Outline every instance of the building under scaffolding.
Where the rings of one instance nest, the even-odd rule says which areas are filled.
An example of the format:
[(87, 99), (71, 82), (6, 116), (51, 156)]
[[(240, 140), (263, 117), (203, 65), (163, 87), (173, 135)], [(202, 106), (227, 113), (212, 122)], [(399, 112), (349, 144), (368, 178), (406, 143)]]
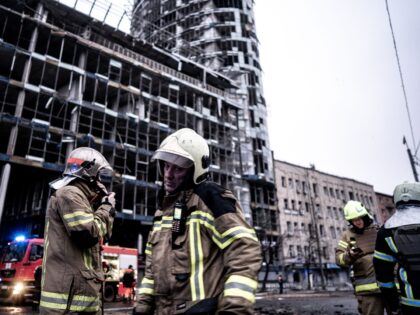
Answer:
[[(48, 0), (29, 0), (25, 1), (2, 1), (0, 8), (0, 154), (1, 177), (0, 198), (1, 240), (10, 239), (15, 232), (42, 235), (49, 190), (48, 183), (59, 176), (63, 170), (66, 156), (74, 147), (91, 146), (104, 154), (116, 171), (111, 184), (117, 195), (117, 217), (111, 244), (136, 247), (139, 234), (145, 239), (156, 207), (157, 192), (161, 185), (156, 166), (148, 161), (161, 141), (170, 133), (182, 127), (194, 128), (207, 139), (211, 150), (211, 171), (213, 180), (230, 188), (240, 197), (245, 186), (241, 153), (239, 111), (242, 105), (236, 84), (227, 77), (195, 62), (173, 54), (115, 29), (56, 1)], [(247, 200), (239, 200), (246, 204)]]
[[(210, 68), (218, 71), (235, 80), (239, 87), (238, 95), (242, 106), (239, 112), (239, 123), (242, 166), (241, 176), (247, 181), (247, 185), (243, 190), (243, 199), (250, 198), (249, 206), (245, 210), (248, 217), (252, 219), (253, 225), (265, 234), (259, 236), (264, 239), (268, 251), (276, 255), (278, 251), (278, 209), (275, 191), (272, 154), (269, 145), (267, 127), (267, 110), (262, 89), (261, 71), (253, 8), (254, 0), (136, 0), (132, 16), (132, 34), (136, 37), (165, 48), (203, 64)], [(269, 263), (271, 255), (265, 263)]]

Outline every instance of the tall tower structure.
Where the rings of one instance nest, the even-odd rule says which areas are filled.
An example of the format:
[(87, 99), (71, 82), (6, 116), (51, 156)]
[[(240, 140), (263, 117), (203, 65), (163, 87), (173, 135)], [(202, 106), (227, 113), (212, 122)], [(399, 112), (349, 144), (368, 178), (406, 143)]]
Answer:
[(133, 36), (139, 39), (169, 50), (176, 54), (182, 55), (205, 65), (209, 68), (221, 72), (235, 81), (239, 87), (235, 95), (242, 106), (239, 117), (242, 171), (242, 179), (246, 182), (236, 192), (241, 200), (248, 218), (253, 221), (254, 226), (259, 227), (266, 232), (264, 238), (271, 244), (277, 241), (277, 210), (274, 183), (272, 154), (270, 149), (267, 128), (267, 111), (262, 86), (261, 73), (253, 7), (254, 0), (138, 0), (134, 5), (131, 29)]

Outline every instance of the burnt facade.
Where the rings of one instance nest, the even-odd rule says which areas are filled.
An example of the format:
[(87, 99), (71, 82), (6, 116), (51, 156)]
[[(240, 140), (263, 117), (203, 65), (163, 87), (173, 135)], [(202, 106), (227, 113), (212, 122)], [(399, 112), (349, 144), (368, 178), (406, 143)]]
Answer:
[(1, 240), (9, 240), (16, 232), (42, 236), (45, 213), (50, 192), (48, 183), (60, 176), (64, 168), (66, 157), (75, 147), (87, 146), (97, 149), (108, 159), (116, 172), (111, 181), (111, 189), (117, 192), (117, 217), (111, 244), (136, 247), (139, 234), (145, 239), (151, 224), (161, 183), (156, 165), (150, 162), (150, 157), (167, 135), (180, 128), (187, 127), (194, 129), (208, 140), (211, 152), (211, 174), (214, 181), (228, 187), (240, 197), (244, 186), (239, 117), (242, 105), (237, 95), (238, 85), (226, 76), (188, 59), (170, 53), (113, 28), (56, 1), (49, 0), (25, 1), (3, 1), (0, 5), (0, 128), (0, 163), (1, 179), (0, 198)]

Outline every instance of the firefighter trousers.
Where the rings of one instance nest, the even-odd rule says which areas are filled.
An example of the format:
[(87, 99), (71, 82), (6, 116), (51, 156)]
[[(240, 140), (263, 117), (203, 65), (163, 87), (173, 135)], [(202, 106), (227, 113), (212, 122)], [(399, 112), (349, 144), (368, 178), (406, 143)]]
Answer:
[(381, 294), (373, 294), (371, 295), (359, 295), (357, 296), (358, 306), (358, 310), (361, 315), (384, 315), (384, 311), (386, 307), (385, 302)]

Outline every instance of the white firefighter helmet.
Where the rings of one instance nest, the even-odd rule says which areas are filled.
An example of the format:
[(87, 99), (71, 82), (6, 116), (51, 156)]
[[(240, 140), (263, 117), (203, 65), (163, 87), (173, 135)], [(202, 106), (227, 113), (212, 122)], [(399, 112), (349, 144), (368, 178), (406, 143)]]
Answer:
[(368, 215), (368, 217), (372, 219), (372, 217), (365, 206), (360, 202), (358, 201), (351, 200), (346, 203), (346, 204), (343, 209), (345, 218), (348, 222), (354, 219)]
[(82, 147), (74, 149), (69, 155), (63, 174), (63, 178), (57, 180), (50, 183), (51, 187), (56, 190), (67, 185), (78, 177), (90, 183), (97, 181), (102, 181), (103, 176), (112, 176), (113, 169), (103, 155), (96, 150), (88, 147)]
[[(206, 179), (209, 168), (209, 148), (205, 139), (193, 130), (188, 128), (183, 128), (173, 133), (163, 140), (161, 144), (152, 157), (151, 161), (159, 160), (174, 164), (183, 168), (194, 166), (193, 180), (195, 184), (198, 184)], [(162, 176), (161, 166), (159, 164), (159, 170)]]
[(396, 186), (394, 190), (393, 196), (394, 200), (394, 204), (397, 205), (397, 203), (413, 201), (416, 202), (420, 202), (420, 183), (418, 182), (409, 182), (407, 181), (403, 183)]

